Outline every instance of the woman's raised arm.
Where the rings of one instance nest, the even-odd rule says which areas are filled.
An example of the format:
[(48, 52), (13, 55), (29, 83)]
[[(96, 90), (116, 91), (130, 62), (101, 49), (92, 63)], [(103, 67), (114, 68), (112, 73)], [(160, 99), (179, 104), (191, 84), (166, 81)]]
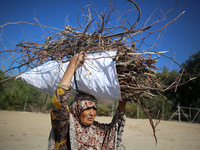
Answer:
[(67, 69), (66, 70), (64, 75), (59, 84), (60, 85), (65, 85), (70, 86), (71, 80), (73, 76), (75, 71), (79, 65), (84, 63), (85, 57), (85, 53), (83, 52), (79, 52), (81, 53), (78, 53), (74, 56), (72, 57), (69, 64)]

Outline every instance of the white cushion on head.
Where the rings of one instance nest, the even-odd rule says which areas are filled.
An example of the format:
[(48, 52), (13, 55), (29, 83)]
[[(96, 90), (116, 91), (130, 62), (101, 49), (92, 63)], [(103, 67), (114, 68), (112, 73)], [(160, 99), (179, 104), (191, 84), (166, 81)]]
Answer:
[[(116, 55), (116, 51), (109, 51), (107, 52), (102, 52), (90, 54), (85, 55), (88, 58), (96, 58), (94, 59), (90, 59), (85, 61), (84, 66), (79, 66), (76, 71), (76, 81), (78, 90), (94, 96), (97, 100), (101, 99), (106, 100), (121, 100), (121, 94), (119, 85), (117, 77), (115, 62), (113, 60), (112, 56)], [(48, 94), (53, 95), (56, 89), (56, 85), (60, 82), (69, 63), (70, 62), (62, 63), (59, 61), (54, 60), (43, 64), (37, 67), (18, 76), (16, 79), (19, 79), (36, 88)], [(71, 83), (71, 89), (77, 89), (74, 80), (73, 76)], [(72, 90), (72, 95), (74, 94)]]

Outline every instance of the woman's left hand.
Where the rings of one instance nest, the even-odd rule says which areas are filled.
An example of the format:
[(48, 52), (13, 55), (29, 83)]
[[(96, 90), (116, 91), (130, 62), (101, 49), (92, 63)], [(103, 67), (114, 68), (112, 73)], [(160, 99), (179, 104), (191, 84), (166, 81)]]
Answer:
[(118, 107), (120, 116), (121, 115), (123, 115), (125, 111), (126, 103), (126, 101), (119, 101), (119, 106)]

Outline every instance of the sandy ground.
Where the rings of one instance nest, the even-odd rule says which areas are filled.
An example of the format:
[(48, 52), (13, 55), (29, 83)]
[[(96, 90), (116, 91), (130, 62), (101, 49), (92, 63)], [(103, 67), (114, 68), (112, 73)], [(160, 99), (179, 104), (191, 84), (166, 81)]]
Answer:
[[(123, 144), (127, 150), (189, 150), (200, 150), (200, 124), (192, 124), (184, 122), (181, 123), (168, 121), (161, 121), (157, 128), (157, 134), (158, 142), (156, 147), (155, 142), (149, 122), (147, 119), (133, 119), (127, 118), (123, 139)], [(46, 150), (47, 148), (48, 137), (50, 129), (50, 118), (49, 114), (22, 112), (0, 111), (0, 150)], [(97, 117), (98, 122), (108, 122), (112, 119), (109, 117)]]

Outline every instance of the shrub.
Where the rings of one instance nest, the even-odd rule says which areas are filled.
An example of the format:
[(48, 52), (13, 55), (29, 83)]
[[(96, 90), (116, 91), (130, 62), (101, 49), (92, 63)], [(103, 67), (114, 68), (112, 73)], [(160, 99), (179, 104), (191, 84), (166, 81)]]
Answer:
[(109, 116), (110, 112), (111, 112), (110, 109), (100, 104), (98, 104), (97, 107), (98, 107), (97, 111), (97, 115), (100, 116)]

